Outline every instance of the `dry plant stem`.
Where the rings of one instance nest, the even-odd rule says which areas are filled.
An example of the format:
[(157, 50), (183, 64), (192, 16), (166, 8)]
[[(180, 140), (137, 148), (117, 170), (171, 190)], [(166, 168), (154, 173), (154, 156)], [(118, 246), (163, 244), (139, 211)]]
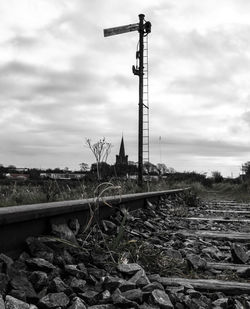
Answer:
[(56, 242), (61, 243), (68, 246), (82, 250), (86, 252), (88, 252), (88, 250), (87, 249), (73, 243), (64, 239), (58, 238), (56, 237), (46, 236), (46, 239), (54, 241), (58, 241)]
[(111, 258), (113, 263), (117, 263), (116, 262), (111, 252), (110, 248), (109, 248), (105, 238), (101, 229), (99, 225), (99, 223), (97, 223), (97, 225), (101, 234), (103, 241), (105, 246), (108, 251), (109, 254)]
[(121, 223), (121, 225), (120, 225), (118, 234), (115, 240), (114, 241), (114, 248), (117, 248), (124, 233), (125, 227), (125, 225), (124, 227), (127, 218), (127, 214), (126, 212)]
[(90, 227), (92, 223), (95, 213), (95, 211), (93, 211), (91, 205), (89, 204), (90, 219), (89, 220), (85, 228), (83, 233), (85, 233)]
[[(87, 241), (91, 234), (92, 234), (92, 230), (90, 230), (90, 231), (86, 237), (84, 241)], [(85, 230), (83, 233), (84, 235)]]
[[(107, 182), (105, 183), (100, 184), (95, 188), (94, 193), (98, 192), (98, 190), (101, 186), (108, 185), (108, 187), (104, 188), (99, 194), (98, 196), (94, 198), (94, 210), (89, 203), (90, 218), (85, 229), (84, 228), (84, 233), (89, 229), (94, 219), (98, 225), (99, 219), (99, 213), (100, 199), (106, 205), (110, 207), (112, 207), (112, 205), (110, 205), (102, 199), (102, 195), (107, 191), (113, 189), (120, 189), (120, 186), (114, 186), (112, 183), (108, 182)], [(120, 198), (121, 200), (121, 196), (120, 194)]]
[(94, 195), (96, 195), (96, 192), (99, 196), (98, 192), (99, 188), (105, 185), (108, 186), (113, 186), (113, 183), (109, 182), (104, 182), (102, 183), (101, 183), (96, 187), (94, 191)]

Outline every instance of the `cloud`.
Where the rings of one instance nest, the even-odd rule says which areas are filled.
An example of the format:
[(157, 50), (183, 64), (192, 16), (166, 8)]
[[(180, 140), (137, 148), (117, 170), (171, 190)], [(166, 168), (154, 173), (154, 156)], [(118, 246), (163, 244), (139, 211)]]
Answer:
[[(27, 14), (30, 1), (25, 1), (22, 7), (17, 0), (12, 0), (13, 10), (0, 4), (0, 11), (4, 17), (0, 22), (0, 50), (1, 66), (0, 87), (1, 125), (3, 129), (0, 135), (4, 151), (0, 160), (12, 158), (19, 164), (30, 163), (56, 164), (57, 160), (66, 165), (65, 161), (91, 161), (91, 155), (82, 145), (85, 136), (95, 140), (104, 136), (115, 145), (112, 152), (118, 152), (121, 134), (124, 133), (127, 152), (132, 160), (137, 160), (138, 92), (138, 78), (132, 75), (131, 67), (135, 62), (135, 53), (138, 40), (137, 32), (107, 38), (103, 38), (103, 29), (110, 27), (137, 22), (139, 13), (144, 13), (152, 23), (152, 32), (149, 36), (150, 135), (153, 143), (151, 149), (152, 161), (158, 161), (157, 136), (161, 135), (166, 137), (164, 148), (168, 153), (170, 162), (174, 163), (174, 167), (197, 163), (197, 157), (208, 166), (212, 162), (243, 159), (247, 155), (245, 137), (250, 133), (248, 113), (242, 114), (248, 104), (250, 69), (250, 35), (249, 14), (243, 1), (223, 0), (219, 3), (214, 0), (204, 3), (192, 0), (181, 1), (163, 0), (148, 1), (130, 0), (123, 3), (112, 0), (103, 1), (97, 0), (90, 1), (38, 0), (36, 4), (30, 5), (31, 14)], [(11, 15), (23, 17), (15, 20)]]
[(26, 51), (35, 47), (39, 42), (38, 38), (36, 38), (32, 36), (22, 35), (16, 34), (15, 36), (8, 41), (3, 44), (5, 45), (9, 45), (15, 48), (19, 49), (23, 49)]
[(166, 139), (162, 143), (167, 149), (168, 147), (168, 152), (179, 153), (183, 156), (187, 155), (191, 155), (209, 157), (230, 157), (237, 156), (243, 153), (249, 153), (249, 147), (243, 143), (227, 142), (219, 140), (190, 139), (172, 138), (171, 137)]
[(242, 116), (243, 121), (246, 122), (247, 125), (250, 126), (250, 111), (247, 111), (243, 113)]

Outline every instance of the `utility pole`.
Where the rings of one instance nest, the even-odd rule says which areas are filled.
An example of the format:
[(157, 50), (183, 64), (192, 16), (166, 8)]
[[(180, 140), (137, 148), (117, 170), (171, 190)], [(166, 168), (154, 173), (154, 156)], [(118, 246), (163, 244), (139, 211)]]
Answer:
[(136, 54), (136, 58), (139, 59), (139, 67), (133, 65), (132, 70), (134, 74), (139, 76), (139, 102), (138, 125), (138, 185), (142, 187), (143, 179), (143, 108), (145, 104), (143, 100), (144, 88), (143, 75), (144, 77), (144, 36), (147, 36), (151, 31), (151, 23), (144, 19), (145, 15), (140, 13), (139, 18), (139, 23), (122, 26), (112, 28), (104, 29), (104, 36), (110, 36), (124, 33), (134, 31), (139, 31), (139, 50)]

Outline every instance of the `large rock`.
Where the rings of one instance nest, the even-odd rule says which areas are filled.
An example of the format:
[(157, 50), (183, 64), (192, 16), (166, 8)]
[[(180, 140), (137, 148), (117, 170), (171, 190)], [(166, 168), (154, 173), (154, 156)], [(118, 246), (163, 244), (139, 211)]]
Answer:
[(105, 301), (105, 303), (110, 301), (111, 299), (111, 292), (109, 290), (105, 290), (100, 294), (98, 296), (99, 302), (100, 300), (103, 304)]
[(87, 271), (89, 274), (90, 275), (92, 275), (99, 280), (103, 277), (107, 276), (106, 275), (106, 271), (102, 269), (90, 267), (89, 268), (88, 266)]
[(34, 288), (38, 291), (42, 289), (43, 287), (47, 286), (49, 281), (47, 273), (40, 271), (35, 271), (31, 274), (30, 279), (31, 283), (32, 283)]
[(169, 298), (169, 297), (164, 291), (160, 290), (154, 290), (152, 293), (152, 299), (155, 304), (160, 306), (160, 308), (169, 309), (174, 309), (174, 307), (172, 303)]
[(179, 251), (174, 249), (168, 248), (165, 252), (167, 256), (173, 259), (180, 260), (182, 260), (182, 256), (180, 252)]
[(2, 253), (0, 255), (0, 263), (4, 264), (3, 265), (3, 270), (5, 273), (9, 273), (8, 272), (14, 262), (11, 258)]
[(120, 272), (130, 275), (136, 274), (135, 273), (142, 269), (140, 265), (135, 263), (132, 263), (128, 264), (119, 264), (117, 267), (117, 268)]
[(37, 270), (46, 271), (44, 272), (49, 272), (57, 268), (54, 265), (42, 258), (33, 258), (31, 259), (26, 260), (26, 264), (28, 265), (30, 269)]
[(152, 291), (157, 289), (162, 290), (164, 291), (164, 287), (158, 282), (152, 282), (154, 283), (150, 283), (142, 288), (142, 291), (145, 292), (152, 292)]
[(5, 309), (5, 304), (3, 299), (1, 295), (0, 296), (0, 309)]
[(26, 276), (27, 275), (23, 272), (19, 272), (21, 273), (19, 275), (14, 277), (10, 282), (10, 283), (13, 288), (14, 289), (21, 292), (24, 292), (27, 299), (33, 300), (37, 299), (37, 295), (35, 291), (33, 286)]
[(142, 304), (142, 299), (143, 295), (142, 291), (139, 289), (133, 289), (122, 293), (121, 295), (127, 299), (133, 301), (134, 301), (140, 304), (141, 302)]
[(209, 247), (207, 247), (203, 249), (202, 248), (202, 253), (208, 256), (209, 257), (219, 261), (223, 259), (224, 259), (224, 255), (217, 247), (213, 246)]
[(0, 295), (5, 293), (9, 280), (9, 277), (5, 274), (4, 273), (0, 273)]
[(6, 296), (5, 305), (6, 309), (29, 309), (29, 304), (13, 297), (9, 295)]
[(71, 290), (69, 286), (59, 277), (55, 277), (50, 283), (49, 286), (49, 290), (54, 293), (58, 293), (63, 292), (67, 294), (71, 292)]
[(188, 254), (186, 257), (188, 264), (191, 268), (198, 270), (205, 270), (207, 268), (207, 264), (206, 260), (205, 260), (201, 258), (200, 257), (200, 256), (193, 254)]
[(105, 277), (103, 285), (105, 289), (112, 291), (113, 291), (117, 288), (121, 289), (119, 290), (123, 292), (124, 292), (128, 290), (134, 289), (136, 287), (135, 283), (130, 282), (118, 277), (106, 276), (108, 277)]
[(39, 301), (38, 306), (42, 308), (46, 308), (51, 309), (60, 307), (62, 308), (66, 308), (69, 303), (69, 299), (66, 295), (65, 293), (61, 292), (59, 293), (50, 293), (45, 296)]
[(75, 236), (79, 233), (80, 227), (81, 227), (78, 219), (77, 218), (73, 218), (69, 220), (69, 228), (71, 229)]
[(85, 301), (88, 305), (93, 305), (97, 304), (98, 296), (99, 292), (92, 290), (88, 290), (83, 293), (79, 293), (79, 297)]
[(228, 298), (220, 298), (218, 299), (214, 301), (213, 301), (212, 305), (216, 307), (216, 306), (222, 308), (227, 308), (228, 302)]
[[(105, 289), (110, 290), (112, 291), (121, 286), (121, 285), (125, 280), (121, 278), (117, 277), (108, 276), (106, 277), (105, 277), (103, 285)], [(133, 287), (135, 286), (134, 284)]]
[(68, 226), (66, 223), (56, 224), (52, 223), (51, 228), (52, 226), (52, 233), (56, 236), (62, 239), (64, 239), (68, 241), (73, 243), (74, 244), (78, 244), (78, 243), (75, 236), (73, 232)]
[(119, 289), (116, 289), (112, 296), (112, 300), (115, 305), (119, 308), (138, 308), (138, 304), (135, 302), (128, 299), (124, 297)]
[[(211, 308), (211, 306), (207, 306), (207, 304), (206, 303), (201, 300), (203, 299), (194, 298), (190, 298), (190, 296), (186, 295), (184, 298), (184, 302), (187, 308), (190, 309), (202, 309)], [(213, 307), (214, 309), (218, 309), (217, 307)], [(221, 308), (220, 306), (219, 308)]]
[(83, 302), (79, 297), (75, 297), (72, 302), (71, 306), (67, 308), (70, 309), (87, 309), (87, 308)]
[(12, 289), (12, 290), (8, 292), (9, 295), (15, 298), (24, 301), (22, 302), (26, 302), (27, 298), (26, 297), (26, 293), (24, 291)]
[(233, 243), (231, 247), (232, 262), (238, 264), (243, 264), (247, 263), (248, 259), (248, 255), (242, 245)]
[(82, 279), (73, 278), (70, 284), (70, 288), (71, 287), (73, 291), (78, 292), (84, 292), (85, 290), (86, 281)]
[(68, 274), (76, 277), (81, 279), (85, 279), (87, 275), (86, 270), (81, 270), (78, 265), (65, 265), (64, 269), (67, 274), (68, 272)]
[(102, 224), (104, 228), (105, 232), (113, 232), (117, 230), (117, 225), (114, 223), (110, 221), (106, 220), (102, 220)]
[(101, 304), (99, 305), (89, 306), (88, 309), (114, 309), (118, 307), (116, 307), (112, 304)]
[(142, 269), (138, 271), (128, 280), (128, 281), (135, 284), (140, 287), (142, 287), (150, 283), (150, 282), (144, 270)]
[(249, 279), (250, 277), (250, 267), (245, 267), (243, 268), (242, 268), (238, 270), (237, 269), (237, 274), (239, 277)]
[(141, 309), (157, 309), (161, 308), (158, 306), (146, 303), (143, 303), (141, 306), (140, 304), (138, 308)]
[(26, 243), (30, 252), (32, 256), (36, 257), (43, 258), (52, 263), (53, 261), (54, 255), (54, 251), (44, 243), (43, 243), (42, 239), (34, 237), (29, 237), (26, 239)]

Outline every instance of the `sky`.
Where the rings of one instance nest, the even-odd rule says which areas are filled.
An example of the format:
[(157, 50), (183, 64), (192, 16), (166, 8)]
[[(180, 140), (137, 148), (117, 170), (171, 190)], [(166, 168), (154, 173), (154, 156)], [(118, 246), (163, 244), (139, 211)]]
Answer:
[(216, 170), (227, 176), (239, 176), (242, 163), (250, 159), (250, 2), (246, 0), (122, 0), (0, 0), (0, 163), (6, 166), (11, 164), (21, 167), (34, 167), (41, 168), (56, 167), (78, 169), (81, 162), (94, 163), (94, 157), (86, 145), (86, 137), (94, 143), (104, 137), (113, 147), (107, 163), (114, 164), (123, 134), (126, 153), (131, 161), (137, 161), (138, 101), (138, 77), (133, 75), (131, 68), (136, 61), (135, 56), (138, 40), (138, 33), (134, 32), (108, 37), (103, 37), (103, 29), (138, 22), (138, 14), (143, 13), (152, 26), (152, 31), (149, 35), (149, 91), (150, 113), (150, 161), (155, 164), (162, 163), (179, 171), (193, 171), (210, 174)]

